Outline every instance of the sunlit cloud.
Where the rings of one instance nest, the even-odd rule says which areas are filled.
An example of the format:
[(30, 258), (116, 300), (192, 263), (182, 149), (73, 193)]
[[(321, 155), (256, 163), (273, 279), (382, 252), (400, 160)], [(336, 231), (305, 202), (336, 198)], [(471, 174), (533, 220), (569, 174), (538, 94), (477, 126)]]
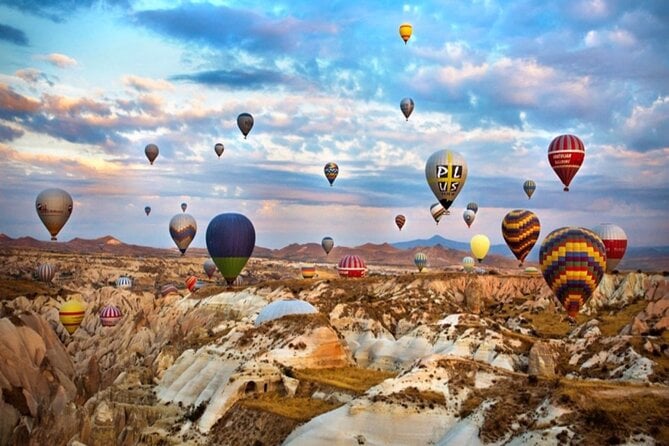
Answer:
[(43, 60), (59, 68), (69, 68), (78, 65), (77, 61), (73, 58), (63, 54), (57, 53), (52, 53), (50, 54), (42, 55), (38, 55), (35, 57), (39, 60)]

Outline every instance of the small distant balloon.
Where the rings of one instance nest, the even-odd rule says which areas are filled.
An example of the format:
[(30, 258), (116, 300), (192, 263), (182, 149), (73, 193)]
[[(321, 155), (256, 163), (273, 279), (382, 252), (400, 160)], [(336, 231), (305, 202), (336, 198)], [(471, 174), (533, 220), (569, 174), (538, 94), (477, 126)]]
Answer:
[(53, 280), (56, 270), (55, 266), (49, 263), (43, 263), (38, 266), (35, 271), (37, 279), (42, 282), (49, 283)]
[(245, 139), (253, 127), (254, 123), (254, 119), (252, 115), (248, 113), (240, 113), (237, 118), (237, 124)]
[(412, 113), (415, 105), (413, 99), (406, 97), (401, 100), (400, 104), (400, 108), (407, 121), (409, 117)]
[(324, 167), (324, 173), (331, 186), (333, 186), (333, 183), (337, 177), (339, 172), (339, 169), (337, 164), (333, 162), (328, 162)]
[(56, 236), (69, 219), (73, 209), (73, 200), (69, 193), (59, 188), (51, 188), (43, 191), (38, 194), (35, 204), (37, 213), (40, 219), (51, 235), (51, 241), (57, 241)]
[(126, 276), (121, 276), (115, 280), (115, 286), (118, 288), (124, 289), (128, 289), (132, 287), (132, 280), (130, 277)]
[(224, 150), (224, 145), (221, 143), (216, 143), (214, 147), (215, 152), (219, 158), (223, 154)]
[(421, 252), (419, 252), (415, 254), (414, 258), (414, 262), (420, 273), (423, 269), (427, 264), (427, 255)]
[(471, 227), (471, 225), (474, 221), (476, 216), (475, 212), (469, 209), (466, 209), (463, 214), (463, 218), (468, 227)]
[(466, 209), (469, 210), (473, 211), (476, 214), (478, 210), (478, 206), (477, 203), (473, 202), (471, 202), (467, 204)]
[(102, 308), (99, 314), (100, 319), (102, 326), (108, 327), (112, 327), (118, 324), (122, 317), (122, 312), (117, 306), (113, 305), (107, 305)]
[(404, 215), (400, 214), (398, 214), (395, 218), (395, 222), (397, 226), (399, 229), (400, 230), (402, 229), (406, 222), (406, 218)]
[(532, 180), (526, 180), (523, 185), (523, 188), (525, 192), (528, 197), (528, 199), (530, 199), (536, 189), (536, 183)]
[(482, 234), (478, 234), (473, 237), (470, 241), (470, 247), (473, 254), (476, 259), (480, 262), (484, 259), (488, 252), (490, 246), (490, 242), (487, 236)]
[(145, 206), (144, 210), (147, 216), (149, 215), (151, 211), (151, 207), (149, 206)]
[(406, 44), (412, 35), (412, 25), (408, 23), (402, 23), (399, 27), (399, 33), (402, 39), (405, 43), (406, 46)]
[(447, 212), (441, 204), (441, 203), (438, 202), (431, 205), (430, 210), (431, 214), (437, 225), (442, 217), (447, 214)]
[(207, 275), (210, 280), (216, 271), (217, 267), (215, 263), (212, 259), (206, 259), (203, 266), (204, 270)]
[(310, 279), (314, 277), (316, 273), (316, 269), (315, 265), (302, 265), (301, 268), (301, 273), (303, 278), (306, 279)]
[(334, 241), (332, 237), (324, 237), (322, 240), (321, 245), (324, 250), (327, 256), (334, 246)]
[(197, 281), (198, 281), (197, 277), (193, 276), (189, 276), (186, 280), (185, 282), (187, 289), (191, 292), (192, 292), (196, 289)]
[(149, 161), (152, 166), (159, 153), (159, 149), (157, 145), (153, 144), (147, 144), (145, 148), (145, 154)]
[(182, 202), (180, 206), (182, 210), (182, 212), (185, 212), (188, 206), (187, 203), (183, 202)]
[(180, 214), (177, 214), (170, 219), (169, 228), (170, 235), (180, 251), (183, 256), (196, 234), (197, 230), (197, 224), (194, 218), (189, 214), (184, 213)]
[(462, 265), (464, 269), (466, 272), (470, 272), (474, 270), (475, 266), (475, 259), (469, 256), (465, 256), (462, 261)]

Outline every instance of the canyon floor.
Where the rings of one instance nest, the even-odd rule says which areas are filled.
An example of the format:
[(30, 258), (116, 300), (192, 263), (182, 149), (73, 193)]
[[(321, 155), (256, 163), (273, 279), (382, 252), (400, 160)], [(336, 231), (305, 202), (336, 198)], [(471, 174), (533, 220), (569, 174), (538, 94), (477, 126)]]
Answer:
[[(202, 268), (205, 256), (138, 256), (62, 253), (31, 249), (5, 249), (0, 257), (0, 445), (368, 445), (589, 444), (669, 445), (669, 286), (666, 275), (648, 272), (607, 274), (574, 323), (568, 320), (541, 276), (523, 274), (521, 269), (493, 268), (475, 275), (459, 271), (457, 265), (416, 271), (414, 267), (371, 265), (368, 277), (361, 279), (338, 278), (333, 262), (316, 264), (317, 277), (302, 280), (299, 263), (285, 260), (252, 258), (243, 271), (241, 286), (227, 287), (218, 273), (208, 280)], [(59, 322), (58, 307), (71, 298), (86, 303), (86, 314), (79, 328), (70, 335)], [(296, 299), (312, 305), (312, 311), (275, 317), (298, 306), (279, 304), (264, 324), (255, 320), (273, 302)], [(102, 327), (98, 313), (107, 304), (117, 305), (124, 315), (115, 327)], [(51, 285), (34, 280), (35, 266), (47, 262), (58, 270)], [(205, 285), (191, 294), (183, 285), (189, 275), (197, 275)], [(131, 289), (115, 288), (115, 279), (124, 274), (133, 278)], [(178, 290), (162, 297), (161, 287), (172, 282)]]

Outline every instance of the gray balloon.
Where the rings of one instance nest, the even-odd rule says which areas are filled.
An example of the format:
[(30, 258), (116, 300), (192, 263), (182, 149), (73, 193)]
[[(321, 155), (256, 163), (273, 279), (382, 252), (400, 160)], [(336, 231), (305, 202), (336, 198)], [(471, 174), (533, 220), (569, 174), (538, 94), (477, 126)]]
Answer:
[(61, 189), (55, 188), (43, 190), (37, 197), (35, 204), (38, 215), (42, 222), (49, 232), (53, 241), (57, 240), (56, 236), (68, 220), (73, 210), (73, 200), (69, 193)]
[(408, 121), (409, 116), (410, 116), (414, 109), (414, 101), (410, 98), (406, 97), (408, 98), (403, 98), (400, 103), (400, 108), (406, 119)]
[(244, 136), (245, 140), (252, 128), (254, 124), (254, 120), (251, 114), (247, 113), (241, 113), (237, 118), (237, 123), (240, 130)]
[(197, 225), (195, 219), (189, 214), (183, 213), (181, 214), (176, 214), (171, 220), (169, 226), (170, 234), (183, 256), (196, 234), (197, 230)]
[(150, 162), (150, 164), (153, 164), (159, 153), (159, 149), (157, 145), (153, 144), (148, 144), (145, 148), (145, 152), (146, 156)]
[(476, 214), (473, 210), (469, 209), (465, 210), (463, 214), (463, 218), (468, 227), (471, 227), (471, 224), (474, 222)]
[(463, 189), (467, 176), (467, 165), (465, 159), (457, 152), (446, 150), (440, 150), (432, 154), (426, 162), (425, 173), (427, 182), (434, 194), (438, 200), (447, 211), (459, 193)]
[(223, 154), (224, 150), (224, 145), (221, 143), (217, 143), (214, 148), (215, 152), (219, 158)]

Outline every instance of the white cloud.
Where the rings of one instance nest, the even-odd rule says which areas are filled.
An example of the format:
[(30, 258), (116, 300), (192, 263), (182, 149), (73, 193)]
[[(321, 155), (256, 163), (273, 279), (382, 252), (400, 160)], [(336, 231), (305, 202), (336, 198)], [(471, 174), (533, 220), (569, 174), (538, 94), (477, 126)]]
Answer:
[(50, 53), (52, 54), (40, 55), (35, 56), (37, 59), (46, 61), (57, 67), (62, 68), (67, 68), (76, 66), (78, 63), (75, 59), (66, 55), (58, 53)]

